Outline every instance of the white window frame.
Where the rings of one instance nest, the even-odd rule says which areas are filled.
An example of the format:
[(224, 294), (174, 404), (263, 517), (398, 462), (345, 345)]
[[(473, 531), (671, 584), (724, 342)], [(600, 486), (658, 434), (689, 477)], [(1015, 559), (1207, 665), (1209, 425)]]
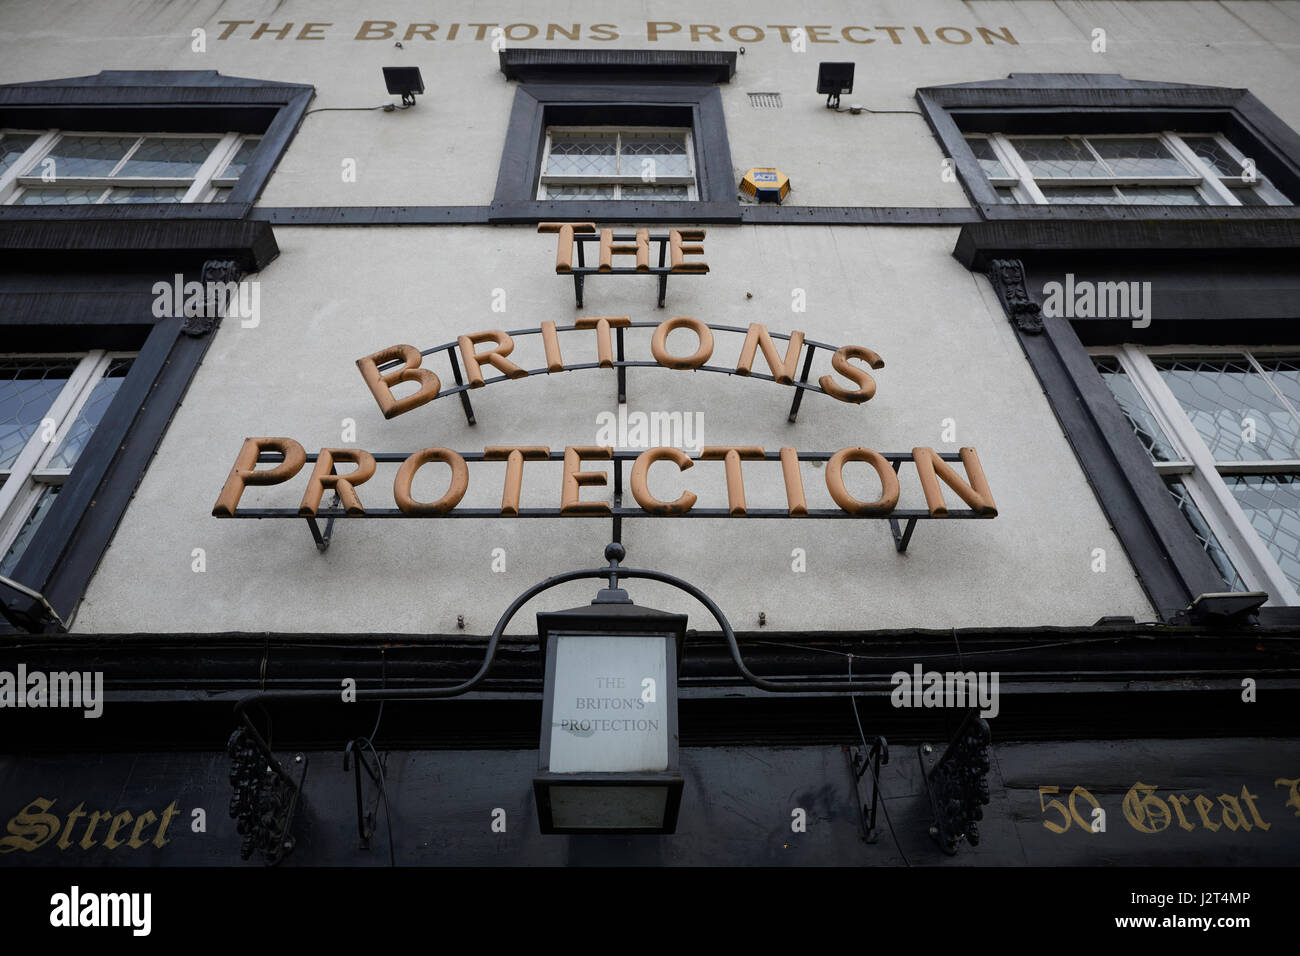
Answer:
[[(698, 178), (692, 129), (688, 127), (677, 127), (599, 126), (547, 126), (545, 133), (545, 141), (536, 196), (537, 200), (550, 201), (546, 189), (550, 185), (612, 185), (615, 189), (613, 199), (600, 201), (622, 201), (622, 185), (687, 185), (687, 197), (683, 200), (647, 200), (652, 201), (695, 201), (698, 197)], [(616, 156), (620, 165), (622, 161), (622, 134), (627, 133), (683, 133), (689, 170), (687, 175), (664, 176), (657, 175), (652, 183), (645, 183), (640, 172), (597, 175), (552, 174), (547, 172), (552, 140), (552, 133), (616, 133)]]
[[(1289, 205), (1289, 201), (1260, 172), (1254, 182), (1243, 180), (1238, 184), (1233, 177), (1221, 177), (1184, 142), (1180, 134), (1169, 130), (1152, 133), (1062, 134), (1014, 134), (1014, 138), (1056, 140), (1064, 138), (1080, 140), (1099, 161), (1105, 163), (1092, 147), (1090, 142), (1105, 139), (1147, 138), (1159, 140), (1189, 171), (1187, 176), (1043, 177), (1036, 179), (1010, 140), (1011, 136), (1002, 133), (964, 134), (966, 140), (977, 138), (986, 140), (1005, 169), (1013, 175), (1007, 177), (987, 177), (995, 188), (1012, 188), (1017, 204), (1066, 205), (1051, 202), (1041, 187), (1045, 184), (1051, 187), (1125, 187), (1192, 186), (1207, 206), (1242, 206), (1238, 191), (1252, 190), (1268, 205)], [(1244, 164), (1244, 155), (1220, 133), (1188, 133), (1195, 137), (1212, 136), (1223, 150), (1236, 161)], [(1097, 203), (1107, 205), (1128, 205), (1115, 197), (1114, 201)]]
[[(7, 134), (35, 134), (39, 137), (0, 177), (0, 205), (15, 205), (27, 189), (43, 187), (101, 189), (100, 195), (91, 205), (106, 204), (111, 188), (186, 188), (185, 196), (175, 202), (189, 203), (219, 201), (216, 197), (229, 187), (217, 181), (245, 141), (255, 141), (261, 138), (231, 131), (223, 134), (194, 132), (184, 133), (69, 130), (37, 130), (6, 128), (0, 132)], [(60, 177), (48, 181), (43, 179), (38, 166), (64, 135), (82, 137), (137, 138), (108, 176)], [(217, 138), (218, 142), (193, 177), (117, 177), (113, 175), (127, 163), (145, 140), (167, 138)]]
[(1300, 358), (1295, 350), (1254, 348), (1247, 346), (1124, 346), (1088, 349), (1089, 355), (1117, 359), (1128, 379), (1178, 456), (1175, 461), (1151, 463), (1162, 477), (1176, 474), (1247, 588), (1269, 592), (1268, 606), (1300, 606), (1300, 596), (1254, 529), (1224, 481), (1223, 475), (1300, 474), (1300, 460), (1217, 461), (1151, 360), (1152, 356), (1175, 356), (1210, 359), (1225, 358), (1245, 359), (1273, 392), (1279, 403), (1300, 421), (1300, 412), (1273, 384), (1256, 357), (1275, 355)]
[(53, 436), (47, 441), (42, 434), (49, 428), (44, 424), (34, 431), (11, 466), (0, 471), (6, 477), (0, 488), (0, 560), (4, 559), (47, 487), (63, 485), (74, 468), (54, 468), (49, 465), (95, 388), (115, 360), (138, 357), (136, 352), (94, 350), (87, 352), (41, 353), (4, 353), (2, 359), (28, 359), (49, 361), (80, 360), (69, 378), (42, 417), (42, 422), (53, 421)]

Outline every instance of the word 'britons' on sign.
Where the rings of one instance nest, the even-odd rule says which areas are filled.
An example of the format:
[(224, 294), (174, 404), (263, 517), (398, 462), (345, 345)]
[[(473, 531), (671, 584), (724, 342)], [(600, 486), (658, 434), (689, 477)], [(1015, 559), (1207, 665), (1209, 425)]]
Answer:
[[(578, 317), (571, 326), (558, 326), (552, 321), (543, 321), (537, 329), (480, 331), (422, 351), (408, 344), (393, 345), (355, 361), (383, 416), (388, 420), (448, 395), (478, 389), (495, 382), (582, 369), (618, 369), (622, 396), (622, 376), (627, 366), (657, 365), (666, 369), (719, 372), (763, 379), (782, 385), (824, 393), (841, 402), (860, 405), (875, 396), (876, 384), (869, 372), (851, 362), (857, 360), (876, 370), (884, 368), (884, 361), (873, 349), (852, 345), (839, 347), (806, 339), (803, 331), (774, 335), (763, 324), (751, 323), (747, 329), (710, 325), (695, 318), (679, 316), (657, 323), (633, 322), (629, 316)], [(538, 232), (558, 234), (555, 273), (626, 274), (708, 274), (708, 263), (684, 258), (704, 253), (702, 246), (686, 244), (704, 240), (705, 230), (670, 230), (667, 236), (651, 237), (646, 229), (637, 229), (629, 243), (616, 242), (614, 231), (583, 222), (542, 222)], [(572, 332), (595, 334), (596, 362), (566, 362), (559, 335)], [(529, 370), (509, 358), (516, 348), (516, 336), (541, 335), (545, 364)], [(708, 365), (715, 352), (715, 332), (744, 334), (744, 341), (734, 367)], [(653, 327), (649, 345), (652, 361), (625, 359), (625, 330)], [(445, 390), (438, 374), (422, 365), (425, 355), (447, 351), (457, 385)], [(819, 349), (830, 354), (831, 370), (852, 383), (847, 387), (829, 374), (820, 376), (815, 386), (808, 381), (814, 352)], [(576, 235), (599, 243), (595, 266), (573, 265)], [(690, 355), (670, 352), (668, 337), (676, 330), (688, 330), (698, 341)], [(662, 242), (659, 266), (650, 266), (651, 239)], [(415, 391), (397, 398), (392, 388), (405, 383), (416, 384)], [(633, 256), (636, 265), (615, 268), (614, 256)], [(753, 371), (760, 350), (771, 375)], [(501, 374), (488, 379), (483, 372), (490, 367)], [(786, 341), (784, 356), (773, 339)]]

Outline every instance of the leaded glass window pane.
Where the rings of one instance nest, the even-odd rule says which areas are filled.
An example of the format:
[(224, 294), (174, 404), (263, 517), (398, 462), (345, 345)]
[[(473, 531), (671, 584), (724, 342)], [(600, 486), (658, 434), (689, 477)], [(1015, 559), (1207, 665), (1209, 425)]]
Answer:
[(1099, 372), (1115, 398), (1117, 403), (1145, 449), (1153, 461), (1178, 461), (1180, 457), (1117, 360), (1109, 357), (1095, 359)]
[(999, 160), (991, 143), (983, 137), (971, 137), (966, 140), (976, 158), (979, 162), (985, 174), (991, 178), (1008, 178), (1012, 175)]
[(1112, 175), (1141, 177), (1164, 176), (1189, 176), (1188, 170), (1164, 145), (1161, 141), (1153, 137), (1128, 137), (1124, 138), (1098, 138), (1088, 141), (1110, 168)]
[(615, 190), (614, 185), (591, 184), (552, 184), (547, 187), (547, 198), (554, 200), (582, 200), (613, 199)]
[(105, 191), (104, 187), (96, 186), (88, 188), (66, 188), (26, 187), (16, 201), (18, 205), (96, 204)]
[(690, 164), (686, 149), (686, 138), (684, 133), (668, 132), (648, 132), (626, 131), (621, 134), (622, 159), (619, 171), (624, 174), (644, 175), (648, 170), (652, 176), (690, 176)]
[(78, 413), (73, 425), (60, 442), (58, 449), (46, 467), (54, 469), (72, 469), (123, 383), (132, 363), (130, 357), (113, 360), (103, 377), (97, 381), (89, 397)]
[(685, 200), (689, 198), (688, 187), (684, 184), (650, 185), (627, 184), (621, 187), (621, 199), (664, 200), (674, 201)]
[(1092, 153), (1081, 139), (1063, 138), (1012, 138), (1011, 142), (1036, 178), (1099, 176), (1109, 175), (1104, 166)]
[(59, 485), (48, 485), (43, 488), (36, 505), (28, 514), (18, 534), (0, 561), (0, 576), (9, 576), (25, 550), (45, 519), (59, 492)]
[(38, 137), (34, 134), (5, 133), (0, 139), (0, 175), (4, 174), (35, 141)]
[(551, 146), (546, 173), (554, 175), (584, 175), (591, 176), (618, 175), (617, 132), (558, 132), (551, 133)]
[(132, 187), (128, 188), (113, 188), (106, 199), (106, 203), (117, 204), (148, 203), (162, 203), (181, 202), (188, 191), (188, 187)]
[(57, 178), (66, 177), (76, 177), (109, 176), (138, 138), (134, 136), (124, 137), (93, 137), (74, 135), (62, 135), (33, 171), (33, 175), (44, 173), (47, 160), (53, 160), (52, 174)]
[(1196, 538), (1209, 557), (1230, 591), (1242, 591), (1248, 589), (1220, 544), (1217, 537), (1206, 521), (1182, 482), (1178, 480), (1169, 480), (1167, 487), (1191, 527)]
[(41, 426), (42, 420), (78, 365), (78, 359), (53, 360), (16, 358), (0, 358), (0, 469), (10, 469), (31, 437)]
[(1255, 530), (1293, 587), (1300, 587), (1300, 476), (1292, 474), (1225, 476), (1225, 482)]
[(1300, 458), (1300, 429), (1295, 418), (1246, 358), (1189, 358), (1153, 356), (1153, 363), (1215, 459), (1219, 461), (1256, 461)]
[(147, 138), (115, 175), (130, 177), (177, 177), (192, 178), (220, 141), (216, 138), (161, 137), (157, 138)]

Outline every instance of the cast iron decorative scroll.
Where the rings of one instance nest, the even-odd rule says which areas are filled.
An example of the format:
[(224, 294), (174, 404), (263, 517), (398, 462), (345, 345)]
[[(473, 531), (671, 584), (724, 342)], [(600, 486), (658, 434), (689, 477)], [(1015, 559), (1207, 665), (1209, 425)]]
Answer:
[(930, 833), (946, 855), (955, 855), (963, 838), (972, 846), (978, 845), (980, 838), (977, 821), (983, 818), (982, 806), (990, 801), (987, 779), (991, 733), (987, 722), (972, 708), (967, 713), (942, 758), (930, 769), (926, 764), (929, 745), (924, 745), (919, 750), (921, 765), (934, 820)]
[(291, 829), (306, 770), (306, 757), (300, 753), (294, 757), (299, 776), (296, 780), (286, 771), (247, 719), (244, 725), (234, 731), (228, 743), (228, 753), (232, 760), (230, 780), (234, 791), (230, 806), (230, 816), (237, 820), (237, 831), (243, 838), (240, 851), (241, 859), (247, 860), (255, 850), (261, 853), (268, 865), (278, 864), (294, 849), (295, 842)]
[(993, 259), (988, 274), (991, 283), (1008, 316), (1020, 331), (1029, 334), (1041, 334), (1043, 330), (1041, 307), (1030, 298), (1026, 287), (1023, 263), (1017, 259)]
[(223, 316), (233, 287), (242, 280), (245, 271), (237, 260), (206, 260), (202, 266), (200, 278), (205, 294), (203, 308), (196, 314), (186, 314), (181, 330), (184, 334), (194, 337), (201, 337), (213, 331)]

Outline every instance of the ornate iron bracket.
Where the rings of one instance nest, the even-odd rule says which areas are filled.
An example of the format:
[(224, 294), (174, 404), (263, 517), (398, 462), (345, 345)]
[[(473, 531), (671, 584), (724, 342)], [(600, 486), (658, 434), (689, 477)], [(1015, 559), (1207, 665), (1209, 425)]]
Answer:
[(988, 277), (1009, 318), (1022, 333), (1040, 335), (1043, 331), (1041, 307), (1029, 296), (1026, 286), (1023, 263), (1017, 259), (996, 259), (991, 262)]
[(972, 846), (978, 846), (980, 835), (976, 821), (983, 819), (982, 805), (990, 803), (987, 775), (990, 766), (988, 748), (991, 742), (991, 734), (988, 723), (971, 708), (966, 715), (942, 757), (935, 764), (931, 745), (923, 745), (918, 752), (934, 821), (929, 831), (945, 854), (951, 856), (956, 854), (960, 842), (964, 839)]
[(294, 757), (296, 780), (280, 763), (245, 717), (246, 725), (235, 729), (228, 743), (228, 753), (232, 760), (230, 779), (234, 791), (230, 806), (230, 816), (237, 820), (237, 831), (243, 838), (240, 853), (241, 859), (247, 860), (255, 850), (261, 852), (268, 866), (278, 864), (294, 849), (295, 842), (291, 829), (307, 767), (307, 759), (301, 752)]
[[(877, 817), (880, 794), (879, 776), (880, 768), (889, 762), (889, 752), (886, 739), (882, 736), (876, 736), (869, 750), (865, 754), (860, 747), (847, 747), (850, 765), (854, 773), (856, 793), (860, 819), (861, 836), (864, 842), (872, 844), (878, 842)], [(863, 799), (862, 788), (863, 776), (870, 771), (872, 780), (870, 805)]]

